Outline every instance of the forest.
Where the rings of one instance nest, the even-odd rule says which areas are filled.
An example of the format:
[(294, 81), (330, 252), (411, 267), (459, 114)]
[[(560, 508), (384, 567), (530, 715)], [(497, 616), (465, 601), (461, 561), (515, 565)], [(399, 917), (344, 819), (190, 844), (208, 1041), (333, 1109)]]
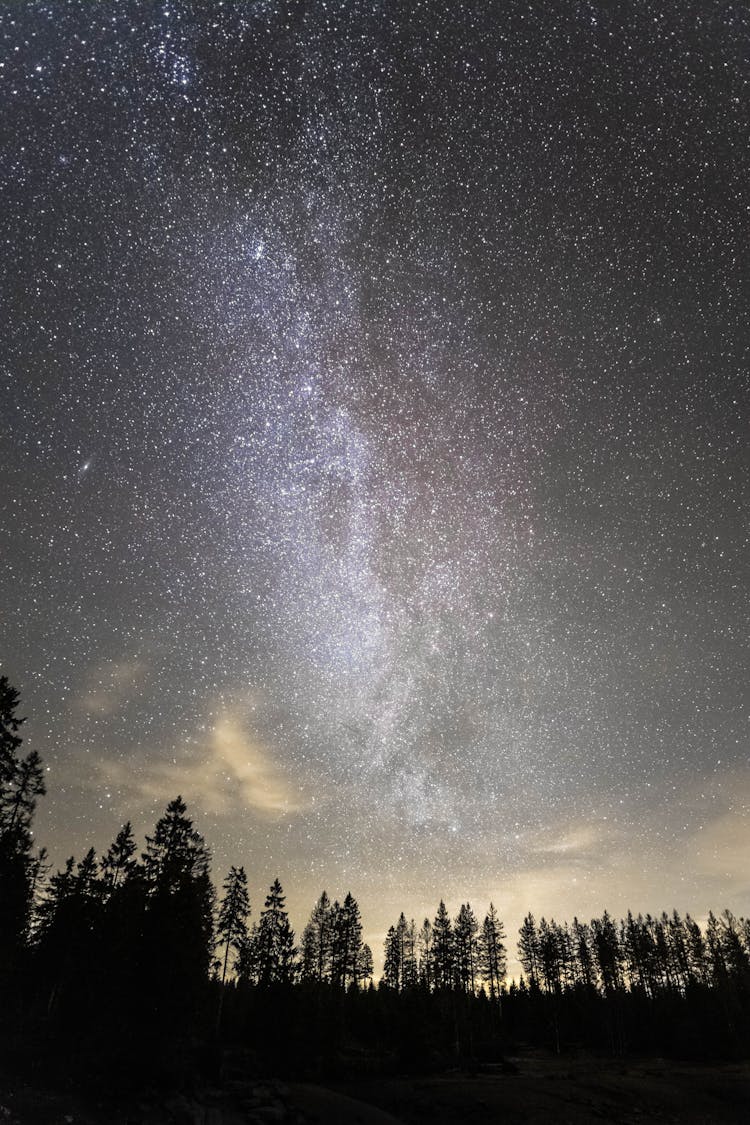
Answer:
[(45, 794), (43, 764), (35, 752), (23, 754), (18, 694), (4, 676), (0, 680), (0, 1051), (6, 1065), (31, 1078), (79, 1074), (129, 1088), (145, 1082), (182, 1083), (195, 1072), (217, 1073), (237, 1056), (260, 1072), (316, 1080), (331, 1075), (437, 1072), (455, 1066), (499, 1065), (519, 1044), (561, 1053), (584, 1049), (610, 1056), (646, 1055), (701, 1059), (745, 1059), (750, 1045), (750, 920), (711, 912), (703, 928), (687, 914), (602, 916), (562, 923), (527, 914), (516, 941), (523, 976), (507, 980), (507, 936), (494, 904), (478, 914), (465, 902), (453, 918), (441, 900), (432, 918), (416, 922), (402, 912), (384, 936), (384, 972), (374, 981), (372, 952), (363, 941), (359, 905), (351, 892), (333, 902), (323, 890), (298, 937), (290, 924), (282, 885), (275, 879), (253, 921), (245, 869), (233, 865), (217, 889), (212, 882), (209, 851), (180, 796), (170, 802), (140, 851), (129, 822), (123, 825), (103, 856), (91, 849), (53, 874), (31, 830), (37, 801)]

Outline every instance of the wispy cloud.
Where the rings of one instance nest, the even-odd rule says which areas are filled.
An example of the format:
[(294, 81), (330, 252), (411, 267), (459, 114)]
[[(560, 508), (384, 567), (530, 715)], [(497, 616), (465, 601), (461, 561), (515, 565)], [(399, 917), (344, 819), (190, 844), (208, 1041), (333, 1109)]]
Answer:
[(73, 700), (74, 709), (88, 715), (108, 716), (113, 714), (126, 702), (145, 674), (148, 666), (143, 660), (131, 660), (109, 661), (98, 665), (89, 672), (82, 690)]
[(246, 808), (272, 820), (302, 811), (309, 803), (299, 786), (294, 784), (273, 759), (270, 751), (248, 733), (237, 716), (228, 712), (220, 717), (209, 730), (204, 750), (197, 753), (193, 750), (156, 761), (139, 758), (135, 760), (108, 759), (99, 763), (100, 780), (146, 802), (169, 799), (179, 792), (188, 800), (201, 806), (204, 811), (220, 815)]

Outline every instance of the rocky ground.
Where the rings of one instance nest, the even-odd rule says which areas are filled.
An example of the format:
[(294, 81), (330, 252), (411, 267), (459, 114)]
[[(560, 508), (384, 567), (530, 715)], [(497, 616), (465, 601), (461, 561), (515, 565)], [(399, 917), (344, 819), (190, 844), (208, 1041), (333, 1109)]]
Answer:
[(123, 1103), (88, 1099), (74, 1092), (51, 1093), (0, 1078), (0, 1125), (282, 1125), (475, 1125), (498, 1123), (505, 1125), (590, 1125), (608, 1122), (619, 1125), (718, 1125), (750, 1122), (750, 1063), (703, 1066), (654, 1060), (617, 1061), (588, 1058), (558, 1059), (539, 1054), (520, 1058), (472, 1076), (459, 1072), (416, 1078), (399, 1077), (334, 1083), (328, 1085), (233, 1079), (220, 1088), (207, 1088), (194, 1095), (148, 1096)]

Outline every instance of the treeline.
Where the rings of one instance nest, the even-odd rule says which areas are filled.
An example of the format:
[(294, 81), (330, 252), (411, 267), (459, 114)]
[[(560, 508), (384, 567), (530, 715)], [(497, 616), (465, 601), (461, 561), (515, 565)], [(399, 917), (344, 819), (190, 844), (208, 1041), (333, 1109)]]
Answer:
[(25, 1069), (98, 1072), (135, 1084), (155, 1078), (180, 1079), (201, 1065), (217, 1069), (229, 1046), (249, 1052), (254, 1065), (314, 1077), (335, 1069), (377, 1071), (495, 1060), (517, 1045), (712, 1056), (744, 1054), (750, 1045), (750, 923), (729, 913), (710, 915), (704, 930), (688, 915), (632, 916), (616, 923), (607, 913), (589, 922), (558, 923), (526, 916), (518, 938), (521, 980), (508, 984), (506, 934), (493, 903), (481, 920), (466, 902), (452, 919), (443, 901), (420, 925), (402, 913), (385, 935), (383, 978), (374, 984), (372, 952), (363, 940), (359, 906), (350, 891), (338, 902), (322, 892), (298, 940), (291, 926), (280, 882), (275, 880), (254, 920), (244, 868), (232, 866), (217, 894), (210, 876), (210, 854), (179, 796), (170, 803), (140, 852), (128, 822), (102, 857), (92, 850), (50, 875), (44, 852), (34, 851), (32, 825), (37, 799), (44, 794), (43, 768), (37, 754), (22, 755), (17, 693), (0, 677), (0, 1054)]

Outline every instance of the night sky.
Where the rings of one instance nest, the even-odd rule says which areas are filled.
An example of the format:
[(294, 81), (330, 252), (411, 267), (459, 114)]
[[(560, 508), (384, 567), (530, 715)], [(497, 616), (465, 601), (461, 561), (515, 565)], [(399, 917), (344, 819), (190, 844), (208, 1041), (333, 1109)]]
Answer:
[(22, 694), (27, 749), (38, 748), (49, 771), (36, 829), (55, 862), (108, 844), (128, 816), (141, 838), (179, 791), (212, 849), (217, 880), (233, 862), (248, 868), (254, 917), (274, 875), (283, 881), (298, 933), (320, 891), (357, 896), (375, 955), (401, 908), (418, 919), (468, 899), (480, 915), (492, 898), (513, 939), (525, 910), (561, 918), (627, 910), (750, 908), (749, 638), (750, 456), (750, 7), (720, 0), (596, 2), (165, 0), (6, 0), (0, 12), (0, 282), (2, 670)]

